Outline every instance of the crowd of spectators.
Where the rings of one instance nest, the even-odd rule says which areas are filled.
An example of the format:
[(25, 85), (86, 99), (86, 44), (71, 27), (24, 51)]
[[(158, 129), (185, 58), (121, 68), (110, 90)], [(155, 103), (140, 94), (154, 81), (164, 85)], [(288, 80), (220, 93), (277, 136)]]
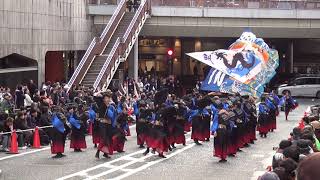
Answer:
[[(18, 84), (14, 92), (7, 87), (0, 87), (0, 132), (8, 134), (2, 134), (0, 139), (1, 145), (2, 143), (1, 151), (7, 152), (11, 143), (10, 132), (13, 130), (24, 130), (33, 129), (36, 127), (51, 126), (51, 117), (52, 111), (55, 106), (63, 105), (71, 101), (66, 91), (60, 83), (52, 83), (48, 82), (43, 84), (39, 89), (32, 79), (26, 84)], [(18, 132), (18, 144), (20, 149), (24, 149), (33, 144), (33, 131), (25, 131), (23, 132)], [(41, 144), (45, 145), (49, 144), (49, 138), (46, 129), (38, 129), (41, 137)]]
[[(73, 103), (78, 105), (80, 104), (88, 108), (92, 102), (94, 104), (94, 96), (98, 90), (93, 91), (93, 88), (82, 86), (84, 85), (74, 86), (67, 92), (67, 90), (64, 83), (56, 82), (55, 83), (49, 82), (43, 83), (39, 88), (31, 79), (27, 84), (19, 84), (14, 91), (7, 87), (0, 87), (0, 132), (11, 132), (13, 129), (18, 130), (34, 129), (37, 125), (39, 127), (51, 125), (51, 117), (56, 108), (64, 108)], [(112, 90), (114, 95), (113, 100), (116, 104), (121, 98), (125, 98), (129, 106), (132, 106), (133, 99), (140, 97), (141, 94), (146, 94), (151, 95), (163, 88), (167, 88), (169, 92), (178, 95), (182, 95), (182, 88), (180, 82), (174, 76), (164, 77), (148, 76), (142, 75), (137, 82), (131, 78), (129, 78), (121, 83), (120, 87), (114, 87)], [(19, 148), (24, 149), (33, 144), (33, 131), (25, 131), (23, 132), (18, 132), (18, 140)], [(6, 152), (9, 150), (11, 133), (0, 135), (1, 150)], [(49, 137), (46, 129), (40, 129), (40, 137), (42, 145), (47, 145), (49, 142)]]
[(275, 148), (276, 152), (273, 157), (272, 162), (272, 167), (269, 167), (270, 172), (267, 172), (258, 179), (261, 180), (314, 180), (320, 178), (320, 173), (317, 169), (320, 164), (320, 145), (318, 140), (320, 137), (320, 122), (317, 120), (310, 121), (307, 117), (303, 117), (303, 124), (300, 123), (299, 127), (295, 127), (290, 134), (290, 138), (283, 140), (279, 143), (279, 147)]

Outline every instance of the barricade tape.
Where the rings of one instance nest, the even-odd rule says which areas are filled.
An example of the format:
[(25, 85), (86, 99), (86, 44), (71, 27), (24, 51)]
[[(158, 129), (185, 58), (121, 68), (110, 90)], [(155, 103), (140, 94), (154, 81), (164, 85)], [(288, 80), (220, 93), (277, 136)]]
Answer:
[[(14, 131), (18, 133), (19, 132), (35, 131), (34, 130), (36, 129), (34, 128), (30, 129), (20, 130), (16, 130)], [(49, 126), (36, 127), (39, 129), (44, 129), (54, 127), (51, 125)], [(13, 131), (9, 132), (0, 133), (0, 135), (11, 134)]]

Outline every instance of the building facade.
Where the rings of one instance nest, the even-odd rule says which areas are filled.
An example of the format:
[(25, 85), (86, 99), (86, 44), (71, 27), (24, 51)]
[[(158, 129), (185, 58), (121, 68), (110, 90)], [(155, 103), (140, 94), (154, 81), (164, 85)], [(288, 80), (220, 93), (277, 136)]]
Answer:
[[(203, 76), (204, 66), (186, 56), (185, 53), (196, 51), (213, 50), (220, 48), (226, 48), (241, 34), (244, 29), (249, 28), (259, 37), (265, 38), (268, 43), (279, 51), (281, 64), (277, 71), (289, 73), (297, 72), (304, 73), (319, 73), (320, 59), (320, 1), (288, 1), (254, 0), (236, 0), (232, 1), (220, 0), (152, 0), (152, 14), (143, 27), (138, 40), (138, 50), (131, 53), (138, 53), (139, 60), (138, 67), (141, 71), (154, 69), (160, 74), (173, 74), (177, 76), (193, 75), (196, 71)], [(7, 64), (18, 57), (36, 61), (37, 78), (39, 83), (45, 81), (68, 80), (88, 46), (94, 36), (99, 36), (106, 25), (120, 0), (3, 0), (0, 3), (0, 60)], [(131, 63), (133, 55), (121, 67), (123, 72), (132, 70)], [(168, 57), (167, 50), (173, 50), (173, 57)], [(12, 66), (3, 66), (1, 73), (12, 72), (10, 71), (2, 70)]]
[[(65, 72), (69, 66), (76, 66), (78, 60), (86, 49), (92, 39), (93, 17), (88, 15), (87, 6), (87, 0), (0, 0), (0, 60), (9, 64), (15, 58), (9, 55), (17, 54), (36, 62), (37, 70), (36, 74), (39, 83), (48, 80), (62, 80), (66, 78)], [(2, 67), (3, 73), (1, 74), (6, 74), (5, 67), (12, 67), (10, 65)], [(75, 60), (70, 64), (70, 59)]]

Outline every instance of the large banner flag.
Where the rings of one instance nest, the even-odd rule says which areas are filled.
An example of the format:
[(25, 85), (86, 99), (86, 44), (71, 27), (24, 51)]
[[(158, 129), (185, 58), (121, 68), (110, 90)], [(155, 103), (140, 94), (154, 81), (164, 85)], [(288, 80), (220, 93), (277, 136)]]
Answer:
[[(205, 90), (225, 92), (238, 92), (242, 94), (249, 94), (260, 97), (263, 92), (265, 84), (269, 82), (274, 77), (276, 68), (279, 66), (279, 60), (278, 53), (275, 49), (270, 49), (263, 39), (257, 37), (251, 32), (243, 32), (239, 39), (230, 46), (228, 50), (220, 49), (213, 51), (196, 52), (186, 54), (204, 63), (213, 68), (204, 82), (202, 89)], [(212, 81), (213, 76), (221, 81), (216, 80)], [(221, 84), (216, 84), (211, 82), (221, 82)]]
[(259, 97), (263, 94), (264, 90), (263, 86), (259, 86), (259, 85), (255, 87), (242, 83), (236, 80), (235, 80), (228, 75), (216, 69), (212, 68), (208, 74), (206, 78), (202, 83), (201, 86), (201, 90), (208, 91), (213, 91), (227, 93), (239, 93), (242, 95), (251, 95), (255, 97)]
[(251, 79), (257, 75), (262, 69), (261, 65), (262, 61), (251, 52), (247, 51), (240, 52), (232, 50), (226, 50), (220, 49), (215, 51), (209, 51), (189, 53), (186, 55), (188, 55), (216, 69), (217, 69), (243, 83)]

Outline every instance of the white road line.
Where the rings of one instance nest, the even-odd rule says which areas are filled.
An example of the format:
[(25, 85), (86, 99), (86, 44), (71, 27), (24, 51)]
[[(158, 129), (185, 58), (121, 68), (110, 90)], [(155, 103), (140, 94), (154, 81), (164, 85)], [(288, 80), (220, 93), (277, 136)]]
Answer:
[(56, 180), (63, 180), (68, 179), (75, 176), (82, 176), (87, 174), (87, 172), (103, 167), (109, 167), (110, 165), (111, 164), (118, 161), (123, 160), (127, 157), (133, 156), (134, 155), (141, 154), (146, 150), (139, 150), (141, 151), (137, 151), (126, 155), (113, 160), (99, 165), (95, 166), (92, 167), (75, 173), (62, 177)]
[(118, 170), (120, 170), (124, 169), (124, 168), (136, 163), (140, 161), (141, 160), (143, 160), (152, 156), (154, 155), (152, 154), (149, 153), (149, 154), (140, 158), (136, 160), (131, 161), (111, 169), (103, 172), (102, 173), (91, 176), (90, 177), (85, 179), (86, 180), (93, 180), (105, 175), (109, 174)]
[(13, 158), (23, 156), (25, 155), (34, 153), (47, 150), (51, 148), (49, 147), (44, 147), (44, 148), (31, 151), (17, 154), (7, 156), (0, 158), (0, 161)]
[[(37, 152), (46, 151), (44, 150), (48, 150), (52, 147), (44, 147), (40, 149), (39, 149), (26, 152), (12, 155), (10, 155), (0, 158), (0, 162), (1, 161), (17, 157), (20, 157), (28, 154), (32, 154)], [(136, 124), (133, 125), (129, 127), (131, 129), (136, 127)]]
[(127, 177), (132, 175), (149, 167), (153, 165), (161, 162), (165, 160), (169, 159), (174, 156), (180, 153), (181, 153), (186, 150), (191, 148), (196, 145), (193, 143), (194, 144), (190, 144), (181, 149), (177, 150), (174, 152), (166, 156), (168, 158), (159, 159), (155, 161), (149, 162), (147, 164), (143, 165), (138, 168), (134, 169), (131, 169), (133, 170), (126, 173), (115, 178), (113, 179), (115, 180), (119, 180)]
[[(193, 144), (189, 144), (181, 149), (178, 149), (174, 152), (167, 155), (167, 158), (161, 159), (151, 162), (145, 162), (144, 160), (150, 157), (154, 156), (154, 155), (150, 153), (146, 156), (143, 156), (139, 158), (137, 158), (131, 157), (138, 154), (142, 154), (145, 150), (140, 150), (126, 155), (105, 163), (97, 165), (87, 169), (59, 178), (56, 180), (64, 180), (77, 176), (81, 176), (87, 180), (91, 180), (96, 179), (102, 176), (109, 174), (118, 170), (123, 170), (127, 172), (120, 177), (124, 176), (123, 177), (123, 178), (140, 171), (150, 166), (163, 161), (170, 158), (175, 155), (180, 153), (194, 146), (195, 144), (191, 143)], [(91, 176), (88, 175), (88, 172), (103, 167), (107, 167), (105, 168), (111, 167), (115, 167), (111, 169), (103, 172), (102, 173)], [(136, 169), (127, 169), (126, 167), (138, 162), (143, 162), (148, 163)], [(123, 161), (124, 160), (131, 161), (118, 166), (112, 165), (112, 164), (119, 161)], [(185, 141), (188, 142), (192, 140), (189, 138)]]

